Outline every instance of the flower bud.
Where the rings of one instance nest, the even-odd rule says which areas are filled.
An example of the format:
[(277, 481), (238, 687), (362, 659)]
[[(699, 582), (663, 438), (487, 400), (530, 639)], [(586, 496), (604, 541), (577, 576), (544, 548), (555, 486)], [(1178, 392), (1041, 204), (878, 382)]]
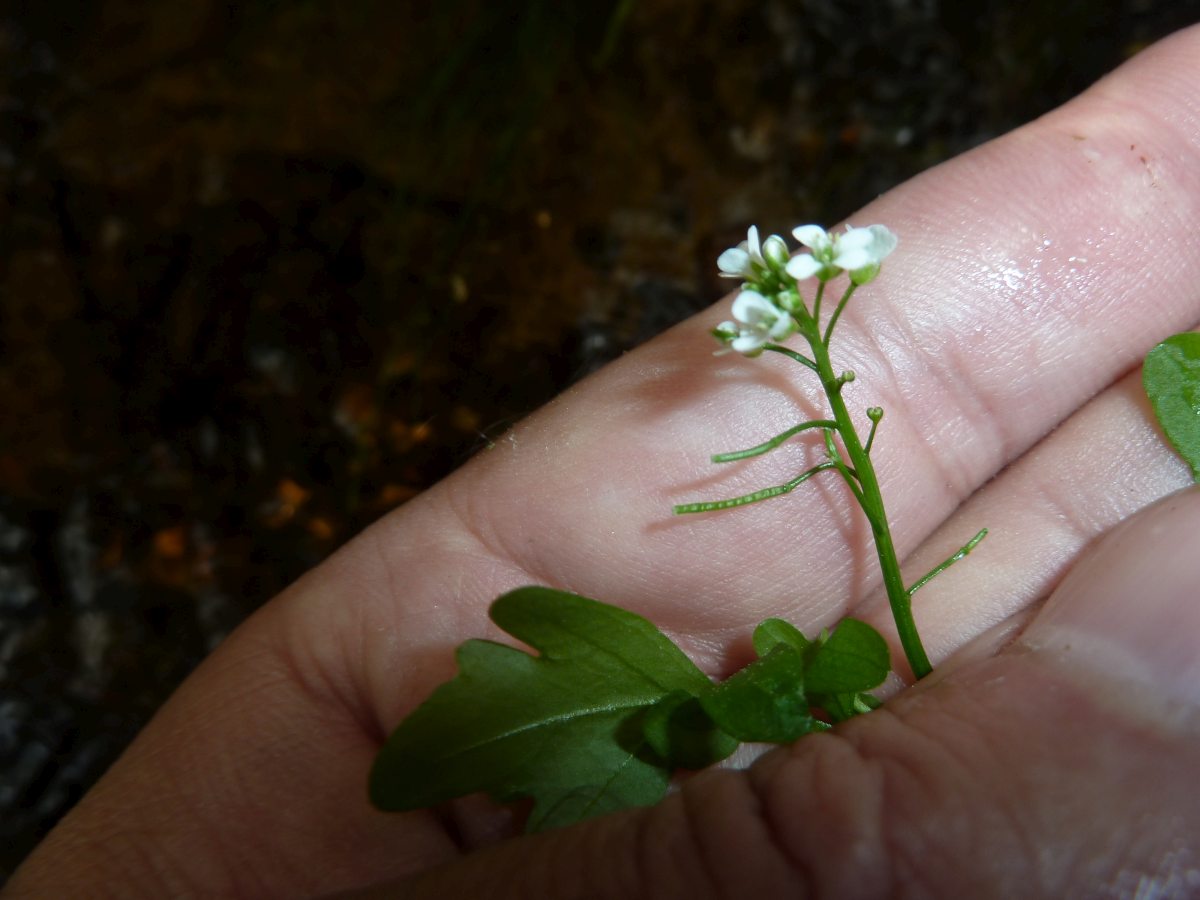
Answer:
[(762, 252), (764, 259), (773, 267), (780, 270), (787, 266), (790, 256), (785, 240), (777, 235), (770, 235), (763, 244)]
[(719, 341), (726, 344), (738, 337), (740, 330), (736, 323), (731, 321), (727, 321), (720, 324), (711, 330), (711, 335)]
[(789, 313), (794, 315), (801, 310), (805, 308), (803, 300), (796, 290), (782, 290), (776, 296), (776, 302), (779, 307)]

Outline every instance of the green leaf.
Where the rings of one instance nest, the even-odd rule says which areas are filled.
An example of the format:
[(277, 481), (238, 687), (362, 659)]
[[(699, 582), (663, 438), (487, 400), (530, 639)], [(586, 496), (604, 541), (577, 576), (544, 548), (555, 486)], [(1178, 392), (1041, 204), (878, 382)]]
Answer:
[(643, 732), (652, 749), (672, 767), (695, 770), (704, 768), (727, 757), (737, 749), (739, 741), (719, 729), (694, 695), (686, 691), (672, 692), (647, 710), (642, 722)]
[(495, 600), (489, 610), (489, 617), (508, 633), (541, 651), (543, 659), (585, 661), (617, 679), (621, 685), (638, 685), (640, 690), (658, 690), (658, 696), (679, 688), (701, 694), (713, 684), (676, 645), (648, 620), (627, 610), (567, 592), (543, 587), (523, 587), (510, 592)]
[[(619, 810), (632, 805), (646, 805), (635, 802), (630, 803), (607, 784), (580, 787), (563, 794), (552, 802), (539, 805), (531, 814), (526, 824), (526, 831), (531, 833), (565, 827), (585, 819)], [(655, 802), (661, 797), (661, 793), (650, 803)]]
[(853, 717), (879, 708), (882, 702), (868, 693), (842, 693), (840, 694), (818, 695), (813, 698), (814, 704), (823, 710), (834, 724), (839, 723)]
[(1189, 332), (1172, 336), (1151, 350), (1144, 361), (1143, 374), (1144, 388), (1164, 433), (1174, 448), (1191, 467), (1194, 480), (1200, 482), (1200, 334)]
[(788, 647), (802, 654), (805, 667), (803, 683), (807, 701), (811, 707), (823, 710), (834, 724), (878, 707), (880, 701), (863, 691), (878, 685), (886, 676), (890, 663), (886, 642), (873, 628), (857, 620), (847, 619), (841, 622), (832, 636), (824, 635), (812, 642), (790, 623), (779, 619), (767, 619), (754, 632), (753, 641), (756, 652), (762, 658), (780, 647)]
[(810, 695), (854, 693), (871, 689), (882, 683), (890, 669), (890, 657), (886, 641), (872, 626), (855, 619), (847, 618), (839, 622), (831, 636), (817, 643), (809, 652), (809, 662), (804, 672), (805, 686)]
[(796, 628), (787, 621), (776, 618), (769, 618), (760, 623), (754, 631), (752, 640), (755, 652), (758, 657), (764, 657), (779, 645), (790, 646), (798, 651), (804, 652), (812, 643)]
[(470, 640), (458, 648), (459, 675), (442, 685), (393, 732), (375, 761), (370, 778), (370, 800), (381, 809), (408, 810), (426, 807), (483, 790), (500, 802), (532, 797), (531, 830), (564, 824), (619, 808), (656, 803), (666, 791), (670, 770), (647, 742), (640, 723), (645, 710), (675, 690), (699, 694), (712, 688), (709, 679), (650, 622), (626, 610), (550, 588), (528, 587), (504, 595), (492, 604), (490, 617), (508, 633), (540, 651), (540, 657), (490, 641)]
[(702, 707), (719, 727), (739, 740), (786, 743), (824, 726), (813, 718), (804, 690), (804, 656), (793, 647), (782, 643), (777, 645), (765, 656), (750, 664), (700, 698)]

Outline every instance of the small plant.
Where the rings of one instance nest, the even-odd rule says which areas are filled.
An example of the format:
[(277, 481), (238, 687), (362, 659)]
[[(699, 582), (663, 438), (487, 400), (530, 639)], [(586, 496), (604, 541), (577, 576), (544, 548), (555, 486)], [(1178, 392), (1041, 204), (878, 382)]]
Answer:
[[(782, 354), (816, 373), (825, 394), (833, 417), (803, 422), (750, 449), (713, 456), (713, 462), (723, 463), (768, 453), (802, 431), (819, 429), (823, 436), (827, 459), (783, 484), (731, 499), (678, 506), (675, 513), (703, 512), (751, 503), (790, 492), (806, 480), (826, 470), (839, 474), (870, 522), (882, 576), (902, 646), (915, 678), (924, 678), (932, 669), (916, 628), (911, 609), (913, 594), (951, 565), (965, 556), (987, 535), (984, 528), (959, 550), (909, 587), (904, 585), (870, 452), (884, 411), (878, 406), (864, 410), (870, 425), (866, 440), (861, 440), (842, 396), (842, 387), (856, 378), (850, 369), (836, 375), (830, 359), (830, 344), (841, 315), (857, 289), (877, 277), (883, 260), (897, 247), (897, 237), (883, 225), (848, 229), (840, 235), (832, 235), (816, 224), (796, 227), (792, 234), (809, 251), (791, 258), (783, 238), (773, 235), (760, 244), (756, 227), (749, 230), (747, 242), (722, 254), (717, 263), (724, 276), (744, 280), (743, 289), (732, 305), (736, 322), (724, 322), (712, 333), (732, 349), (752, 357), (768, 351)], [(822, 304), (828, 282), (845, 272), (849, 281), (827, 322), (822, 323)], [(797, 332), (807, 341), (811, 354), (807, 356), (778, 343)], [(810, 307), (799, 283), (816, 277), (818, 283)]]
[[(370, 798), (382, 810), (414, 810), (482, 791), (500, 803), (531, 799), (527, 831), (547, 830), (627, 806), (653, 804), (664, 796), (674, 771), (699, 769), (725, 758), (743, 741), (786, 743), (878, 707), (879, 701), (868, 692), (882, 683), (891, 667), (887, 642), (871, 626), (849, 617), (811, 640), (782, 619), (766, 619), (752, 633), (756, 660), (721, 683), (714, 683), (649, 621), (627, 610), (548, 587), (526, 587), (507, 593), (493, 603), (488, 614), (504, 631), (538, 651), (538, 656), (492, 641), (471, 640), (458, 647), (458, 676), (441, 686), (394, 731), (377, 757), (370, 778)], [(786, 494), (820, 473), (832, 472), (844, 482), (870, 522), (883, 579), (907, 663), (918, 679), (932, 671), (912, 615), (913, 593), (974, 549), (987, 533), (982, 529), (957, 552), (910, 585), (903, 582), (871, 456), (883, 409), (866, 408), (867, 434), (863, 441), (841, 394), (855, 373), (834, 370), (829, 348), (842, 312), (857, 290), (874, 279), (898, 240), (882, 224), (831, 233), (809, 224), (792, 232), (806, 251), (792, 257), (783, 238), (773, 235), (761, 242), (753, 226), (745, 242), (719, 256), (720, 274), (744, 282), (732, 309), (734, 318), (712, 331), (725, 348), (754, 358), (765, 352), (781, 354), (814, 373), (830, 405), (828, 417), (802, 422), (751, 448), (711, 457), (718, 464), (767, 454), (797, 435), (816, 430), (822, 437), (826, 458), (787, 482), (738, 497), (677, 505), (675, 514), (699, 514), (745, 505)], [(846, 275), (847, 285), (827, 316), (823, 308), (828, 284)], [(808, 355), (782, 344), (797, 333), (808, 343)], [(816, 282), (810, 299), (801, 285)]]

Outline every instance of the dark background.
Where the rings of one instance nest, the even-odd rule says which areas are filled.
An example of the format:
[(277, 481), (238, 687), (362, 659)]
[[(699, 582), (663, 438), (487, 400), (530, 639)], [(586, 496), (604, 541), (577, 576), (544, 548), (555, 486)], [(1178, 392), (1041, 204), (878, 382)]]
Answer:
[(755, 221), (775, 232), (804, 221), (832, 223), (901, 180), (1054, 107), (1158, 37), (1200, 18), (1198, 1), (1107, 2), (652, 0), (243, 1), (30, 0), (0, 7), (0, 881), (92, 782), (196, 663), (247, 614), (368, 523), (449, 472), (567, 384), (721, 296), (714, 259)]

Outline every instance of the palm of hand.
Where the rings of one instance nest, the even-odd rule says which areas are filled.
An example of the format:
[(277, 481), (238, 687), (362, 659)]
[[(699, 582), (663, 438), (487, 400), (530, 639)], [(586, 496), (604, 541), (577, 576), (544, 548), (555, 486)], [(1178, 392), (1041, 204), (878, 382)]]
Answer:
[[(48, 861), (96, 833), (158, 836), (162, 853), (102, 853), (89, 876), (282, 897), (331, 890), (421, 871), (508, 831), (508, 815), (471, 802), (447, 811), (384, 816), (366, 804), (365, 777), (382, 738), (453, 668), (452, 647), (470, 636), (497, 637), (485, 618), (490, 599), (524, 583), (552, 585), (634, 609), (670, 633), (703, 669), (721, 675), (745, 661), (748, 632), (764, 617), (780, 616), (811, 632), (851, 612), (888, 633), (889, 613), (875, 578), (869, 529), (839, 483), (810, 483), (790, 497), (716, 516), (671, 518), (672, 503), (740, 493), (785, 480), (816, 461), (804, 440), (769, 457), (714, 469), (708, 455), (754, 443), (821, 412), (817, 389), (790, 365), (713, 356), (707, 332), (723, 314), (710, 313), (684, 323), (573, 389), (513, 430), (457, 474), (377, 524), (259, 613), (206, 663), (39, 855)], [(983, 524), (992, 530), (984, 551), (919, 594), (918, 621), (935, 665), (990, 628), (995, 643), (1028, 619), (1092, 539), (1129, 514), (1190, 481), (1186, 468), (1160, 443), (1133, 370), (1153, 343), (1200, 320), (1200, 256), (1177, 251), (1200, 204), (1200, 169), (1193, 164), (1200, 132), (1189, 82), (1200, 34), (1194, 30), (1163, 44), (1061, 111), (891, 192), (862, 213), (905, 236), (882, 277), (856, 297), (839, 327), (835, 363), (859, 374), (845, 394), (852, 411), (879, 404), (888, 410), (874, 452), (900, 555), (910, 576), (940, 562)]]

